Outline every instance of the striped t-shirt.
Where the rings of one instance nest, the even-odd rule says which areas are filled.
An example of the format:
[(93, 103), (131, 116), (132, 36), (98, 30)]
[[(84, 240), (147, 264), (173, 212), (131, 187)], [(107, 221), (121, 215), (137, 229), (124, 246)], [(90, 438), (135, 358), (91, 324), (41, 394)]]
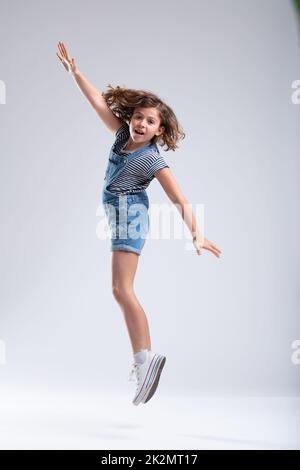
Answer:
[[(141, 153), (130, 161), (128, 161), (125, 167), (118, 176), (107, 188), (111, 192), (119, 194), (134, 194), (146, 189), (149, 185), (151, 181), (155, 176), (155, 172), (162, 168), (169, 166), (159, 152), (157, 145), (155, 144), (154, 148), (149, 148), (145, 147)], [(115, 135), (116, 137), (112, 150), (119, 155), (127, 155), (134, 151), (123, 150), (127, 143), (130, 136), (129, 125), (125, 122), (117, 131)]]

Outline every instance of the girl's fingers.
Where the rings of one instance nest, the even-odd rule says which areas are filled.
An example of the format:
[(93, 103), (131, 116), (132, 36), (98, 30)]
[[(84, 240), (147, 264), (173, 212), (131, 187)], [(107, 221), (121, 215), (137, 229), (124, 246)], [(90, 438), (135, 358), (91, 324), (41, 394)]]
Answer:
[(64, 66), (65, 64), (64, 63), (64, 59), (57, 53), (56, 53), (59, 59)]
[(63, 47), (62, 48), (62, 43), (59, 43), (59, 49), (61, 54), (63, 58), (67, 58), (67, 56)]
[(69, 67), (68, 64), (67, 64), (65, 59), (60, 57), (58, 53), (56, 53), (62, 64), (67, 71), (69, 71)]
[(63, 43), (62, 42), (62, 46), (66, 56), (67, 59), (70, 63), (70, 59), (67, 51)]
[(65, 55), (67, 55), (67, 53), (65, 47), (63, 43), (61, 43), (61, 47), (64, 52)]
[(210, 247), (218, 253), (221, 253), (221, 251), (218, 247), (211, 243), (210, 242)]
[(214, 255), (218, 257), (218, 255), (214, 250), (210, 250)]
[(210, 250), (215, 256), (219, 257), (220, 255), (218, 251), (219, 250), (213, 249), (215, 248), (210, 248)]
[(66, 56), (65, 55), (63, 50), (60, 45), (59, 43), (58, 47), (62, 57)]
[(220, 249), (211, 242), (209, 240), (205, 239), (205, 243), (203, 244), (201, 244), (200, 249), (196, 248), (198, 256), (201, 252), (202, 249), (206, 249), (212, 252), (215, 256), (220, 257), (221, 252), (222, 253)]
[(60, 60), (63, 61), (63, 57), (58, 53), (56, 52), (57, 55)]

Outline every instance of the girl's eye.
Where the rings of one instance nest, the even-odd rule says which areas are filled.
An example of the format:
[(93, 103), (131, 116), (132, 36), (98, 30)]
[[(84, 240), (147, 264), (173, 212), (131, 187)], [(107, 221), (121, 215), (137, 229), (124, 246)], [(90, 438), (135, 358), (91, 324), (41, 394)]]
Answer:
[[(135, 115), (135, 118), (138, 119), (142, 116), (139, 115)], [(154, 121), (149, 121), (150, 124), (154, 124)]]
[[(149, 124), (154, 124), (154, 121), (149, 121), (148, 120)], [(137, 120), (138, 119), (142, 116), (136, 116)]]

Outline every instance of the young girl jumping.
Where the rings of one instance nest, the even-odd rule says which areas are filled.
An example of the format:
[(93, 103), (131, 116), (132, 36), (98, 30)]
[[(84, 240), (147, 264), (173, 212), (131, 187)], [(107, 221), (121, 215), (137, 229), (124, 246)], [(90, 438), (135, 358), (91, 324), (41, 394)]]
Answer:
[(166, 357), (151, 350), (151, 342), (147, 317), (135, 294), (133, 285), (139, 257), (142, 251), (149, 228), (149, 201), (146, 189), (154, 178), (158, 180), (169, 198), (176, 206), (193, 236), (193, 244), (199, 256), (202, 248), (211, 251), (216, 257), (220, 257), (221, 250), (210, 241), (202, 236), (191, 208), (174, 178), (168, 165), (160, 154), (157, 144), (161, 146), (166, 145), (166, 151), (176, 149), (178, 140), (186, 137), (172, 109), (157, 96), (148, 91), (108, 86), (108, 90), (102, 93), (86, 79), (77, 66), (74, 59), (70, 57), (63, 42), (59, 42), (57, 56), (67, 71), (72, 74), (78, 86), (106, 126), (115, 134), (115, 140), (110, 150), (102, 192), (102, 201), (111, 231), (112, 271), (112, 292), (124, 315), (132, 347), (134, 360), (129, 379), (138, 382), (132, 404), (147, 403), (155, 392), (157, 388), (161, 372), (166, 361)]

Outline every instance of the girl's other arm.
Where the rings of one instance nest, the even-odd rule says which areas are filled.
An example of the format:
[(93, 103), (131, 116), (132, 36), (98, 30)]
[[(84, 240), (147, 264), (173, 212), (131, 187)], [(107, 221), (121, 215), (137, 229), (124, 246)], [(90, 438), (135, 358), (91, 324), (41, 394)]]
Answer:
[(189, 229), (193, 237), (193, 242), (198, 254), (201, 255), (201, 248), (210, 250), (215, 256), (220, 257), (221, 250), (215, 246), (212, 242), (203, 237), (201, 233), (191, 207), (188, 201), (182, 193), (170, 169), (166, 167), (159, 170), (155, 173), (155, 176), (170, 199), (176, 206)]
[(58, 57), (64, 66), (67, 71), (71, 73), (74, 79), (82, 93), (87, 99), (103, 122), (111, 131), (115, 133), (122, 125), (123, 121), (116, 116), (114, 114), (107, 105), (99, 89), (98, 89), (81, 73), (76, 64), (74, 58), (71, 59), (63, 43), (59, 41), (58, 45), (59, 53), (56, 53)]

